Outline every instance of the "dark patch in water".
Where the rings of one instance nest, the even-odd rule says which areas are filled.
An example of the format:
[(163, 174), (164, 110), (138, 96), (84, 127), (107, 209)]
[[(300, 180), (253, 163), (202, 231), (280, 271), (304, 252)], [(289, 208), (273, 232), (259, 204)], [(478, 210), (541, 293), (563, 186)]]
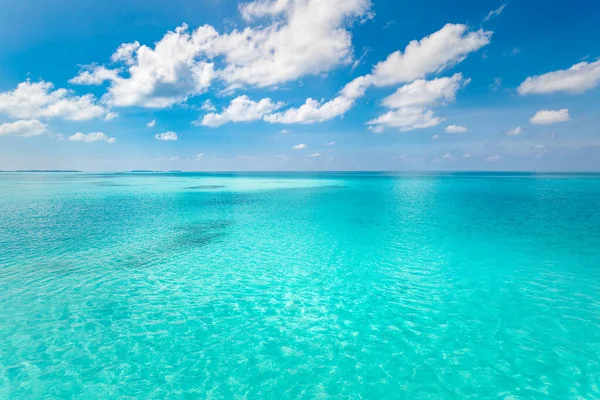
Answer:
[(214, 221), (206, 221), (192, 224), (188, 224), (180, 228), (180, 233), (177, 237), (176, 242), (176, 246), (182, 246), (203, 247), (212, 243), (225, 236), (228, 227), (234, 223), (229, 220), (216, 220)]
[(222, 185), (200, 185), (198, 186), (193, 186), (183, 188), (186, 190), (213, 190), (223, 188), (226, 186)]

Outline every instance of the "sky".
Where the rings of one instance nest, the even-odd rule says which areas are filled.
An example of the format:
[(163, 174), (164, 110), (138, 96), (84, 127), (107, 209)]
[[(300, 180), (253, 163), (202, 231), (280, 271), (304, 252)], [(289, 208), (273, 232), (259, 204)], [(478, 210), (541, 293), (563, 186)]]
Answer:
[(239, 2), (231, 0), (109, 0), (101, 2), (85, 0), (0, 0), (0, 35), (5, 38), (0, 45), (0, 170), (29, 169), (74, 169), (94, 171), (119, 171), (135, 169), (200, 171), (379, 170), (600, 171), (600, 3), (596, 0), (425, 1), (369, 0), (260, 0)]

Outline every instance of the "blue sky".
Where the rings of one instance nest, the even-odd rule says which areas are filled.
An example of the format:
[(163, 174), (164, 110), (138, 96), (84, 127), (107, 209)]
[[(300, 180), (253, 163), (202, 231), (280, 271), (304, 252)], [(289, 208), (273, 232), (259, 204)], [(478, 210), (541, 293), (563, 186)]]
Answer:
[(127, 170), (131, 169), (234, 170), (522, 170), (545, 171), (600, 170), (600, 31), (597, 27), (600, 3), (593, 0), (558, 1), (518, 0), (509, 2), (432, 0), (423, 2), (368, 0), (263, 0), (240, 2), (225, 0), (186, 1), (128, 0), (99, 2), (66, 0), (40, 1), (0, 1), (0, 32), (6, 39), (0, 47), (0, 169), (38, 169)]

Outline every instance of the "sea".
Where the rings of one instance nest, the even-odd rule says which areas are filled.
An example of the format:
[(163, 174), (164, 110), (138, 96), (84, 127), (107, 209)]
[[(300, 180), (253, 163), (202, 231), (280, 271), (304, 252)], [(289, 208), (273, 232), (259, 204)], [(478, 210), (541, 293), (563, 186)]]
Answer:
[(565, 399), (600, 399), (600, 174), (473, 173), (184, 173), (158, 173), (0, 172), (0, 399)]

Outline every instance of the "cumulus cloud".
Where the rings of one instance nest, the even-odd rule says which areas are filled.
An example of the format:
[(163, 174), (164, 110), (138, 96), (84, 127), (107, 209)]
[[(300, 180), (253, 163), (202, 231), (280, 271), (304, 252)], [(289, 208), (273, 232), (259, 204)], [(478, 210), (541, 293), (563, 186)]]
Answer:
[(154, 127), (156, 123), (156, 120), (154, 119), (152, 120), (145, 125), (148, 127)]
[(77, 96), (65, 89), (61, 89), (53, 90), (54, 87), (52, 83), (43, 81), (37, 82), (32, 82), (28, 80), (19, 84), (14, 90), (0, 93), (0, 112), (8, 115), (13, 118), (31, 119), (40, 118), (51, 118), (58, 117), (76, 121), (93, 119), (104, 115), (108, 112), (105, 108), (97, 104), (94, 96), (90, 94), (82, 96)]
[(536, 113), (530, 120), (530, 124), (543, 125), (552, 124), (556, 123), (565, 122), (570, 119), (569, 110), (567, 109), (562, 109), (558, 110), (541, 110)]
[(378, 133), (383, 131), (383, 126), (398, 128), (403, 131), (433, 127), (440, 123), (445, 119), (435, 116), (433, 111), (428, 108), (440, 103), (455, 101), (457, 90), (467, 84), (470, 80), (464, 80), (460, 73), (451, 76), (428, 81), (421, 79), (401, 87), (393, 94), (383, 99), (383, 105), (388, 108), (395, 109), (367, 123), (374, 126), (371, 130)]
[(323, 154), (316, 152), (318, 153), (314, 153), (310, 154), (310, 157), (321, 157), (322, 155)]
[(178, 140), (178, 136), (175, 132), (169, 131), (158, 134), (156, 134), (155, 137), (157, 140), (168, 141), (174, 141)]
[(521, 135), (519, 134), (523, 133), (523, 130), (521, 126), (519, 126), (515, 128), (507, 131), (506, 134), (512, 136)]
[(450, 133), (463, 133), (468, 131), (469, 130), (465, 127), (456, 125), (450, 125), (445, 128), (445, 132)]
[(414, 40), (408, 44), (403, 52), (397, 51), (389, 55), (386, 60), (379, 63), (375, 66), (371, 75), (371, 82), (377, 86), (385, 86), (412, 81), (423, 77), (429, 73), (440, 72), (461, 62), (471, 53), (488, 44), (493, 32), (481, 30), (468, 33), (468, 26), (460, 24), (447, 24), (440, 30), (418, 41)]
[(444, 118), (439, 117), (431, 110), (421, 107), (404, 107), (397, 110), (388, 112), (366, 123), (369, 125), (382, 125), (394, 128), (398, 128), (401, 132), (432, 127), (437, 125), (444, 121)]
[(537, 76), (529, 77), (517, 88), (520, 95), (539, 94), (545, 94), (557, 92), (564, 92), (572, 94), (582, 93), (595, 87), (600, 83), (600, 60), (593, 63), (583, 62), (573, 65), (570, 69), (556, 71)]
[(88, 66), (81, 71), (77, 76), (69, 80), (69, 83), (83, 85), (100, 85), (107, 81), (113, 81), (118, 79), (120, 70), (118, 69), (108, 69), (103, 66)]
[(383, 105), (389, 108), (429, 106), (441, 101), (450, 102), (455, 100), (458, 89), (467, 84), (470, 80), (464, 80), (461, 74), (457, 73), (451, 77), (447, 77), (435, 79), (429, 81), (421, 79), (401, 87), (393, 94), (387, 97), (383, 101)]
[(69, 142), (70, 141), (93, 142), (103, 141), (107, 143), (112, 144), (116, 143), (116, 138), (112, 137), (108, 137), (105, 133), (99, 132), (93, 132), (88, 134), (84, 134), (80, 132), (78, 132), (73, 135), (68, 137)]
[(292, 149), (295, 150), (301, 150), (306, 148), (308, 146), (305, 144), (300, 144), (293, 146)]
[[(246, 86), (269, 87), (296, 80), (306, 75), (314, 75), (329, 71), (339, 65), (352, 63), (353, 59), (352, 36), (347, 28), (352, 22), (369, 17), (371, 4), (369, 0), (333, 0), (325, 2), (318, 0), (257, 0), (243, 5), (240, 9), (242, 16), (248, 21), (260, 18), (268, 18), (266, 23), (224, 33), (220, 33), (211, 25), (203, 25), (190, 32), (186, 23), (168, 33), (152, 47), (135, 42), (122, 44), (111, 57), (112, 62), (125, 64), (123, 73), (100, 66), (83, 72), (73, 79), (74, 83), (98, 84), (108, 80), (112, 81), (106, 97), (108, 104), (115, 106), (139, 106), (153, 108), (165, 108), (208, 90), (214, 79), (219, 79), (230, 89)], [(215, 70), (215, 62), (223, 68)]]
[[(440, 30), (420, 40), (410, 42), (403, 53), (397, 51), (389, 55), (386, 60), (375, 65), (371, 74), (358, 77), (344, 86), (336, 98), (324, 103), (309, 98), (303, 106), (291, 109), (273, 116), (265, 116), (267, 122), (302, 123), (322, 122), (342, 115), (352, 108), (356, 100), (364, 95), (370, 86), (387, 86), (415, 80), (424, 77), (427, 73), (439, 72), (464, 60), (468, 54), (488, 44), (492, 33), (487, 31), (468, 32), (467, 25), (448, 24)], [(470, 81), (463, 79), (461, 74), (456, 74), (452, 77), (435, 79), (430, 81), (418, 80), (401, 88), (395, 93), (384, 100), (384, 105), (390, 108), (409, 107), (416, 108), (442, 101), (453, 101), (457, 90)], [(421, 123), (412, 128), (429, 126), (440, 119), (432, 118), (428, 109), (421, 113)], [(399, 121), (393, 116), (413, 114), (415, 110), (409, 110), (402, 113), (389, 113), (380, 121)]]
[(47, 131), (47, 126), (39, 121), (40, 120), (31, 119), (29, 120), (20, 120), (13, 122), (9, 122), (0, 124), (0, 136), (20, 136), (24, 137), (37, 136), (42, 134)]
[(264, 98), (257, 102), (252, 100), (247, 96), (243, 95), (236, 98), (231, 101), (228, 107), (224, 109), (221, 113), (210, 113), (205, 115), (200, 122), (201, 125), (212, 127), (217, 127), (229, 122), (245, 122), (258, 120), (278, 109), (282, 107), (283, 103), (279, 102), (275, 103), (269, 98)]
[(320, 102), (311, 98), (307, 99), (304, 105), (297, 108), (290, 108), (284, 112), (265, 115), (264, 120), (271, 123), (278, 123), (291, 124), (295, 123), (308, 124), (318, 122), (322, 122), (344, 114), (353, 106), (354, 100), (344, 96), (340, 96), (324, 103)]

